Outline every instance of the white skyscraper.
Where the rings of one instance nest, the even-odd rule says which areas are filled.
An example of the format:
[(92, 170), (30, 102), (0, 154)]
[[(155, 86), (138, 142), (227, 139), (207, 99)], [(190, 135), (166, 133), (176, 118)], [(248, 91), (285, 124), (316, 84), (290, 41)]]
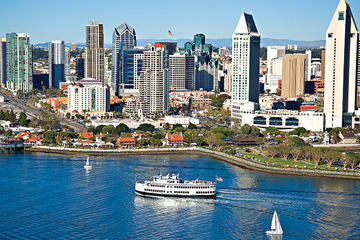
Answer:
[(354, 20), (349, 4), (346, 0), (340, 0), (339, 4), (334, 15), (327, 31), (326, 42), (325, 86), (324, 107), (326, 122), (326, 128), (342, 127), (349, 117), (351, 119), (352, 113), (354, 113), (356, 105), (356, 88), (359, 70), (359, 63), (358, 59), (359, 53), (359, 33)]
[(144, 51), (143, 62), (143, 68), (140, 73), (139, 90), (139, 95), (141, 102), (141, 108), (144, 116), (149, 117), (156, 115), (158, 113), (165, 113), (168, 109), (169, 94), (168, 79), (168, 63), (167, 51), (165, 45), (158, 43), (154, 44), (150, 50)]
[(259, 100), (259, 67), (260, 45), (260, 35), (257, 30), (252, 14), (243, 13), (233, 34), (232, 41), (232, 59), (233, 63), (232, 74), (232, 116), (236, 118), (240, 117), (239, 112), (243, 105), (248, 105), (249, 102), (255, 105)]
[(270, 73), (271, 65), (271, 61), (274, 59), (281, 57), (285, 55), (285, 46), (268, 46), (267, 49), (267, 69), (268, 73)]

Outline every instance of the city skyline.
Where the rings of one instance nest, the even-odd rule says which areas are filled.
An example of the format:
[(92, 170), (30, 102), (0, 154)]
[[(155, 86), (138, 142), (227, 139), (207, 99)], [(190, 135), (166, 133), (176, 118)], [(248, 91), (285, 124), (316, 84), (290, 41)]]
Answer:
[[(303, 1), (301, 5), (296, 5), (292, 2), (280, 0), (275, 3), (261, 0), (251, 2), (227, 0), (210, 4), (204, 1), (191, 2), (187, 0), (178, 6), (169, 5), (163, 0), (156, 0), (156, 4), (148, 5), (142, 0), (138, 0), (134, 3), (117, 3), (111, 0), (102, 5), (86, 4), (82, 1), (72, 2), (65, 0), (63, 5), (57, 6), (57, 12), (44, 11), (52, 7), (53, 3), (39, 0), (36, 4), (24, 1), (22, 4), (6, 2), (0, 10), (0, 14), (5, 17), (15, 11), (19, 13), (17, 19), (5, 25), (0, 26), (0, 35), (4, 36), (9, 32), (25, 32), (31, 36), (34, 44), (46, 42), (56, 39), (60, 39), (69, 42), (81, 43), (85, 41), (83, 26), (90, 20), (95, 20), (104, 24), (104, 31), (105, 43), (111, 43), (112, 29), (125, 21), (137, 30), (138, 39), (152, 39), (171, 38), (168, 34), (169, 29), (174, 35), (173, 39), (191, 38), (196, 33), (202, 32), (210, 39), (231, 38), (235, 23), (243, 11), (254, 14), (257, 25), (264, 38), (269, 38), (299, 40), (324, 40), (327, 27), (337, 4), (338, 0)], [(360, 15), (360, 2), (352, 0), (350, 3), (353, 9), (355, 21), (359, 21)], [(117, 5), (126, 8), (136, 7), (136, 11), (124, 11), (119, 18)], [(161, 5), (163, 14), (156, 15), (152, 14), (152, 9), (156, 8)], [(217, 14), (226, 12), (222, 18), (216, 18)], [(30, 22), (28, 16), (31, 8), (31, 15)], [(188, 17), (184, 18), (185, 10)], [(205, 10), (199, 12), (199, 8)], [(151, 19), (151, 25), (147, 19)]]

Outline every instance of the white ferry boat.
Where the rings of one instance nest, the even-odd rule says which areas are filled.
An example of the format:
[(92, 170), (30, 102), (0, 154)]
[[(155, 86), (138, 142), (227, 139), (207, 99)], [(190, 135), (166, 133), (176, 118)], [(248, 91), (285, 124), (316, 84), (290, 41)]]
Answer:
[(144, 183), (140, 183), (136, 182), (135, 187), (135, 192), (140, 195), (156, 196), (177, 197), (203, 198), (214, 198), (216, 195), (216, 182), (200, 180), (183, 180), (179, 178), (179, 174), (172, 173), (172, 175), (168, 174), (165, 176), (160, 175), (158, 176), (154, 176), (151, 181), (145, 181)]

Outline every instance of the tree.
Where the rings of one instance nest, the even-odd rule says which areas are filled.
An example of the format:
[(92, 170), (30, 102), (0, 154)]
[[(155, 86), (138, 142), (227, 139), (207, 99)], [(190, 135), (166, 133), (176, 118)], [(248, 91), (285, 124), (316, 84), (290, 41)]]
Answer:
[(350, 152), (345, 154), (347, 155), (347, 158), (348, 164), (350, 165), (353, 170), (355, 166), (356, 165), (360, 162), (360, 158), (359, 154)]
[(111, 125), (109, 126), (104, 126), (102, 130), (102, 133), (106, 134), (110, 134), (114, 132), (115, 131), (115, 127)]
[(138, 140), (137, 144), (138, 142), (138, 145), (143, 146), (148, 146), (150, 142), (149, 140), (145, 138), (140, 138), (142, 139)]
[(116, 128), (116, 132), (118, 133), (129, 132), (129, 128), (126, 124), (120, 123)]
[(13, 134), (11, 130), (7, 130), (4, 132), (4, 136), (9, 137), (13, 135), (11, 134)]
[(341, 154), (339, 152), (330, 150), (326, 150), (326, 151), (324, 155), (325, 160), (327, 163), (327, 167), (331, 167), (333, 163), (339, 159), (340, 157), (341, 159)]
[(314, 161), (316, 166), (318, 167), (324, 155), (324, 153), (321, 149), (317, 148), (313, 148), (312, 150), (311, 157), (312, 155), (312, 160)]
[(44, 134), (44, 139), (45, 139), (47, 143), (52, 144), (54, 144), (56, 140), (57, 134), (57, 132), (52, 130), (48, 131), (47, 130)]
[(286, 145), (292, 147), (300, 147), (307, 146), (308, 144), (304, 142), (305, 141), (298, 137), (287, 137), (287, 138), (285, 142)]
[(211, 96), (212, 101), (211, 105), (215, 107), (219, 108), (223, 107), (223, 103), (228, 99), (232, 99), (231, 98), (229, 95), (225, 94), (222, 94), (216, 97), (216, 95)]
[(275, 136), (280, 135), (280, 132), (277, 128), (273, 127), (267, 127), (265, 133)]
[(175, 124), (173, 128), (174, 132), (178, 133), (182, 133), (186, 131), (186, 130), (182, 125), (178, 124)]
[(256, 128), (258, 127), (247, 125), (249, 124), (245, 124), (245, 125), (241, 127), (239, 131), (241, 134), (255, 136), (260, 136), (260, 129)]
[(289, 135), (293, 135), (302, 136), (300, 135), (304, 134), (309, 132), (305, 129), (306, 128), (300, 127), (298, 128), (297, 128), (289, 132)]
[(171, 127), (169, 123), (165, 123), (163, 127), (165, 130), (169, 130)]
[(300, 156), (303, 152), (303, 148), (301, 147), (293, 147), (295, 148), (290, 148), (290, 153), (293, 158), (294, 161), (298, 161), (300, 157)]
[(27, 126), (28, 124), (28, 122), (26, 114), (23, 112), (21, 112), (19, 116), (18, 122), (20, 126)]
[(291, 149), (290, 147), (285, 145), (282, 145), (278, 147), (280, 157), (284, 158), (283, 159), (283, 160), (287, 160), (289, 156), (291, 153)]
[(140, 126), (136, 129), (139, 130), (143, 131), (145, 132), (149, 132), (147, 131), (151, 132), (155, 130), (155, 128), (152, 124), (144, 123), (145, 124), (140, 124)]
[(192, 130), (197, 129), (197, 126), (192, 123), (191, 123), (187, 126), (189, 127), (187, 128)]
[(225, 136), (224, 134), (220, 133), (215, 133), (210, 135), (205, 138), (205, 142), (212, 148), (215, 144), (215, 146), (221, 146), (226, 143), (222, 140)]
[(269, 156), (273, 159), (274, 159), (274, 158), (279, 152), (278, 146), (270, 146), (266, 148), (265, 151), (268, 155)]

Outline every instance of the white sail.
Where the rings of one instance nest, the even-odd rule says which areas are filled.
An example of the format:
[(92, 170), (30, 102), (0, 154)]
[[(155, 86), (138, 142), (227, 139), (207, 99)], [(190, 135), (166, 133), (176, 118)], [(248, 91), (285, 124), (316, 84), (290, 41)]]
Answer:
[(87, 157), (86, 167), (87, 166), (91, 165), (90, 164), (89, 161), (89, 157)]
[(279, 218), (276, 211), (275, 211), (273, 216), (271, 226), (271, 230), (266, 232), (267, 234), (272, 235), (282, 235), (283, 233), (283, 231), (280, 223)]

